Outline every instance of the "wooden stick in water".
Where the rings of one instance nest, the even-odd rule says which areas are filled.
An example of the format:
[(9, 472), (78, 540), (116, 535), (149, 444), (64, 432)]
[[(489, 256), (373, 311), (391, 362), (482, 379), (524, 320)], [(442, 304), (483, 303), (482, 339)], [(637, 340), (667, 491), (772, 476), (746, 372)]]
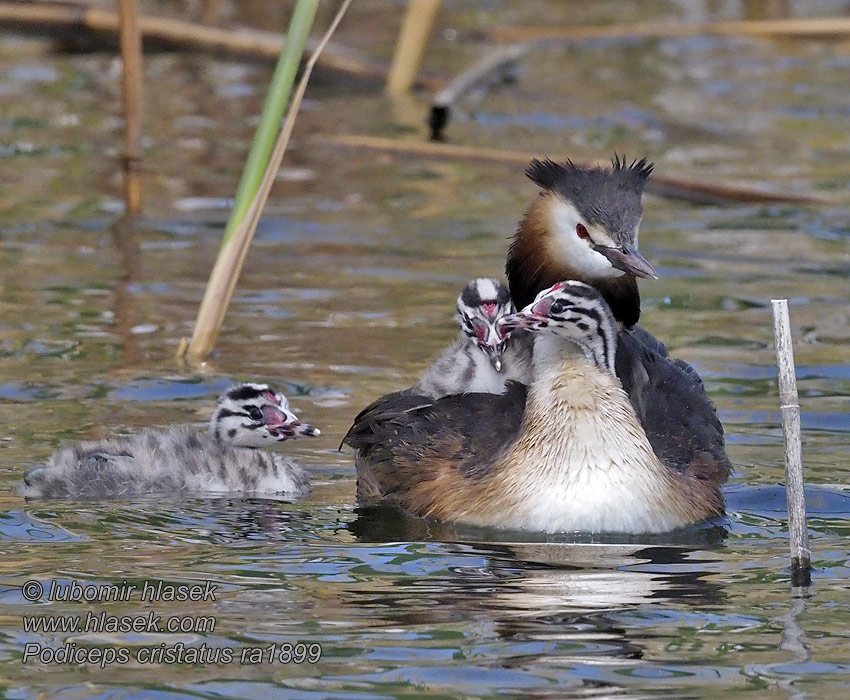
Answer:
[(771, 20), (741, 20), (689, 23), (667, 22), (644, 22), (604, 25), (587, 25), (511, 26), (486, 29), (476, 29), (476, 37), (494, 41), (568, 41), (594, 39), (646, 38), (708, 36), (745, 36), (778, 39), (842, 39), (850, 33), (850, 17), (835, 16), (831, 17), (779, 19)]
[(123, 69), (122, 74), (122, 87), (125, 123), (125, 149), (123, 161), (125, 207), (127, 214), (137, 214), (141, 209), (141, 183), (140, 179), (141, 161), (142, 106), (141, 38), (138, 20), (139, 11), (138, 0), (120, 0), (120, 43)]
[(787, 299), (772, 300), (774, 320), (775, 345), (778, 369), (778, 380), (785, 446), (785, 468), (791, 556), (792, 584), (796, 587), (811, 585), (811, 570), (801, 454), (801, 439), (800, 416)]
[(441, 0), (408, 0), (408, 8), (399, 35), (394, 56), (387, 78), (385, 92), (392, 97), (407, 93), (413, 85), (420, 67), (435, 18), (440, 6)]

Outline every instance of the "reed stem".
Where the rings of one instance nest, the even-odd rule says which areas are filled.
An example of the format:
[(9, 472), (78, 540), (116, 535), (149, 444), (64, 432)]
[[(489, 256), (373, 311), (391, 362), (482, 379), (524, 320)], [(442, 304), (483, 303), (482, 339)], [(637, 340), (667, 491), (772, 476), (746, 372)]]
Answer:
[(507, 45), (492, 49), (467, 69), (458, 75), (445, 87), (436, 94), (432, 101), (428, 121), (431, 131), (431, 140), (436, 141), (442, 140), (443, 131), (450, 117), (450, 113), (456, 103), (465, 95), (473, 91), (488, 87), (498, 81), (505, 82), (512, 74), (518, 61), (533, 47), (530, 43)]
[(399, 35), (392, 64), (388, 73), (385, 91), (389, 96), (396, 96), (408, 93), (414, 83), (421, 64), (441, 0), (408, 0), (408, 6)]
[(223, 244), (227, 242), (244, 219), (253, 200), (256, 196), (270, 157), (294, 80), (318, 6), (318, 0), (298, 0), (292, 15), (287, 36), (273, 75), (264, 107), (236, 193), (234, 203), (224, 234)]
[(797, 388), (787, 300), (772, 300), (774, 320), (775, 345), (778, 369), (778, 382), (785, 448), (785, 470), (791, 558), (792, 583), (795, 587), (811, 585), (811, 570), (801, 451), (800, 411)]
[(192, 339), (188, 345), (181, 343), (177, 357), (186, 356), (190, 362), (198, 363), (207, 357), (213, 348), (263, 208), (270, 192), (293, 130), (298, 111), (313, 69), (321, 53), (350, 5), (351, 0), (345, 0), (327, 31), (306, 64), (297, 89), (292, 98), (288, 113), (265, 166), (254, 197), (249, 203), (242, 220), (233, 228), (230, 236), (226, 235), (211, 275), (199, 313)]
[(141, 209), (141, 182), (140, 178), (141, 164), (142, 104), (141, 38), (138, 19), (139, 13), (138, 0), (120, 0), (120, 44), (122, 60), (122, 88), (125, 125), (124, 131), (125, 147), (122, 166), (124, 178), (124, 195), (126, 214), (137, 214)]
[[(312, 136), (311, 143), (318, 146), (370, 150), (401, 155), (409, 155), (427, 158), (500, 164), (525, 169), (532, 158), (541, 157), (541, 153), (499, 150), (480, 147), (434, 142), (428, 142), (368, 135), (339, 133), (335, 134), (324, 133)], [(828, 199), (819, 195), (776, 192), (750, 187), (742, 187), (711, 181), (661, 175), (654, 173), (646, 185), (646, 191), (660, 196), (702, 203), (755, 202), (783, 202), (827, 204), (834, 206), (848, 206), (847, 197)], [(595, 165), (610, 166), (610, 161), (596, 161)]]
[(234, 237), (234, 233), (240, 229), (257, 194), (264, 174), (268, 166), (274, 141), (280, 122), (318, 5), (318, 0), (298, 0), (292, 15), (288, 33), (269, 87), (267, 98), (237, 190), (233, 206), (223, 236), (222, 243), (202, 300), (191, 340), (185, 348), (185, 355), (191, 362), (200, 363), (210, 354), (216, 342), (254, 232), (252, 228), (244, 229), (241, 236)]
[(586, 25), (510, 26), (476, 30), (476, 38), (484, 37), (488, 41), (575, 41), (595, 39), (650, 38), (706, 36), (737, 36), (775, 39), (804, 40), (816, 39), (820, 40), (843, 39), (850, 31), (850, 18), (843, 16), (757, 20), (735, 20), (689, 23), (671, 22), (643, 22), (600, 25)]
[[(201, 51), (245, 59), (278, 61), (285, 36), (280, 33), (242, 27), (223, 27), (204, 25), (174, 18), (142, 14), (139, 18), (140, 31), (144, 40), (156, 45), (183, 51)], [(99, 40), (109, 43), (119, 31), (119, 14), (105, 7), (49, 3), (28, 0), (28, 2), (0, 2), (0, 29), (39, 34)], [(386, 80), (388, 66), (369, 55), (349, 47), (334, 44), (324, 48), (318, 63), (326, 68), (367, 80)], [(417, 81), (425, 88), (435, 89), (440, 81), (426, 76)], [(311, 39), (306, 45), (314, 51), (316, 43)]]

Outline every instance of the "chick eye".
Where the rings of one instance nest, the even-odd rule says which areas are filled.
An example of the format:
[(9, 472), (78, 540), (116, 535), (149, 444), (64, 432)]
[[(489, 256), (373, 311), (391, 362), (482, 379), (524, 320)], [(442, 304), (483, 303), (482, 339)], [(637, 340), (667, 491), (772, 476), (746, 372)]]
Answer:
[(478, 340), (482, 341), (486, 341), (487, 335), (487, 325), (483, 322), (477, 319), (474, 319), (472, 325), (472, 329), (475, 336)]
[(589, 238), (589, 234), (586, 228), (583, 224), (579, 223), (576, 226), (576, 233), (580, 239), (585, 239)]
[(574, 313), (576, 308), (574, 304), (566, 300), (560, 300), (554, 304), (552, 309), (551, 314), (561, 320), (566, 320), (575, 319)]
[(251, 419), (256, 421), (258, 420), (262, 420), (263, 415), (261, 410), (257, 407), (252, 405), (248, 405), (243, 407), (243, 408)]

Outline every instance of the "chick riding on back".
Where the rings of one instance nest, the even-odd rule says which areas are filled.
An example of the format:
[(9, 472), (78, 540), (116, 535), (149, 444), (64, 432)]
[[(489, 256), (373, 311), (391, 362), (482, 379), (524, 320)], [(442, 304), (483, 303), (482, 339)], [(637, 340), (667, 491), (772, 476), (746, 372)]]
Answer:
[(500, 393), (504, 391), (506, 381), (512, 380), (528, 383), (530, 374), (531, 341), (529, 335), (521, 331), (514, 333), (500, 333), (497, 323), (500, 318), (515, 311), (507, 287), (500, 281), (489, 278), (477, 278), (466, 284), (457, 300), (457, 318), (461, 331), (459, 339), (452, 345), (445, 349), (410, 391), (437, 399), (441, 396), (471, 392)]

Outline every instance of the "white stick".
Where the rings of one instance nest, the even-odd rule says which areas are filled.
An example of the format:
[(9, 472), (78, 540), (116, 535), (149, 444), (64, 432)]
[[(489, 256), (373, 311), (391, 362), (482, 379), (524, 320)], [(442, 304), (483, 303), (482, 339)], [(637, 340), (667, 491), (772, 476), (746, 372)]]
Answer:
[(772, 300), (774, 320), (775, 345), (778, 369), (778, 381), (785, 447), (785, 466), (792, 576), (792, 584), (796, 586), (810, 585), (810, 557), (801, 454), (800, 416), (787, 300)]

